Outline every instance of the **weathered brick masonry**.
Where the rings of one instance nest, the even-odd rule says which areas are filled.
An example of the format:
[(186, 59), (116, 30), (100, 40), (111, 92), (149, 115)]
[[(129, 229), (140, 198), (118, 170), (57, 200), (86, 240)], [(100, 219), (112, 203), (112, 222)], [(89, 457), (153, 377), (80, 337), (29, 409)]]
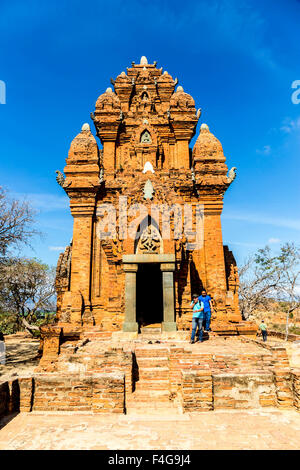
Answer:
[[(256, 325), (242, 320), (238, 302), (239, 277), (235, 259), (228, 247), (223, 245), (221, 221), (224, 194), (235, 178), (235, 167), (228, 171), (222, 145), (205, 124), (201, 125), (194, 148), (188, 147), (195, 133), (201, 110), (196, 111), (194, 99), (167, 73), (142, 57), (139, 64), (134, 64), (111, 81), (113, 86), (100, 95), (91, 117), (102, 148), (98, 144), (88, 124), (84, 124), (81, 131), (72, 141), (63, 174), (58, 172), (57, 180), (69, 197), (71, 213), (74, 219), (72, 242), (59, 257), (56, 276), (57, 312), (54, 324), (41, 328), (41, 361), (33, 377), (20, 379), (0, 386), (0, 413), (14, 410), (29, 411), (61, 410), (122, 413), (153, 406), (162, 410), (174, 406), (187, 411), (266, 406), (299, 407), (299, 374), (290, 370), (285, 349), (263, 347), (248, 339), (256, 333)], [(190, 304), (193, 293), (200, 293), (204, 287), (215, 301), (208, 347), (191, 349), (187, 344), (192, 315)], [(162, 344), (147, 344), (147, 331), (155, 333)], [(106, 218), (109, 207), (112, 215), (109, 225)], [(224, 337), (233, 337), (226, 347)], [(164, 235), (170, 225), (170, 237)], [(182, 222), (184, 230), (178, 234)]]
[(90, 411), (96, 413), (105, 412), (124, 413), (124, 373), (102, 373), (86, 374), (82, 376), (79, 374), (58, 375), (52, 374), (42, 375), (38, 375), (34, 377), (35, 390), (32, 411)]
[(258, 345), (255, 341), (246, 341), (244, 353), (239, 348), (240, 339), (227, 341), (222, 348), (222, 342), (211, 340), (216, 353), (209, 351), (209, 344), (204, 351), (187, 346), (177, 346), (168, 341), (161, 344), (150, 344), (130, 341), (120, 345), (112, 346), (110, 341), (104, 340), (78, 341), (75, 345), (71, 342), (63, 346), (58, 360), (51, 364), (51, 372), (44, 372), (45, 364), (40, 365), (33, 377), (24, 377), (0, 384), (1, 408), (0, 414), (16, 411), (82, 411), (98, 413), (107, 413), (146, 412), (153, 408), (173, 412), (176, 407), (184, 412), (196, 412), (223, 409), (243, 409), (267, 407), (292, 408), (300, 409), (300, 371), (289, 369), (286, 352), (283, 347)]
[[(228, 171), (222, 145), (210, 131), (207, 125), (203, 124), (193, 149), (188, 148), (195, 131), (201, 112), (196, 110), (194, 99), (179, 86), (175, 89), (177, 81), (143, 57), (140, 64), (134, 64), (112, 81), (114, 89), (108, 88), (97, 100), (92, 119), (102, 146), (101, 150), (87, 123), (72, 142), (64, 171), (66, 176), (60, 175), (58, 180), (70, 198), (71, 212), (74, 218), (73, 241), (59, 257), (57, 269), (57, 323), (62, 326), (62, 337), (70, 324), (86, 329), (95, 326), (102, 331), (140, 331), (141, 327), (157, 323), (163, 331), (189, 330), (191, 319), (190, 296), (205, 287), (213, 298), (215, 305), (212, 328), (220, 334), (253, 334), (254, 325), (242, 321), (238, 304), (238, 272), (233, 254), (222, 242), (221, 216), (224, 193), (235, 178), (235, 168)], [(104, 204), (113, 206), (117, 229), (104, 227)], [(168, 222), (165, 208), (173, 208), (170, 213), (170, 238), (164, 235)], [(142, 204), (148, 215), (132, 212), (133, 204)], [(191, 224), (177, 235), (178, 220)], [(153, 291), (145, 306), (141, 300), (148, 293), (151, 284)], [(196, 225), (196, 213), (202, 211), (202, 226)], [(45, 338), (46, 344), (55, 333), (53, 329)], [(150, 212), (153, 205), (160, 206), (159, 212)], [(184, 205), (189, 205), (191, 212), (183, 213)], [(197, 242), (189, 234), (197, 230)], [(111, 230), (111, 235), (104, 239), (103, 233)], [(127, 213), (123, 211), (125, 197)], [(131, 226), (131, 236), (126, 230)]]

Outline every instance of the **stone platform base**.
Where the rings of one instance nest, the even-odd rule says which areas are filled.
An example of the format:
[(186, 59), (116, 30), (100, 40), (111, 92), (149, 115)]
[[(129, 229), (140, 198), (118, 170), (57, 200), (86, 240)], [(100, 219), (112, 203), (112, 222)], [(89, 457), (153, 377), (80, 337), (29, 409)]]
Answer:
[[(123, 330), (113, 331), (104, 330), (97, 326), (90, 326), (72, 325), (68, 323), (61, 323), (51, 326), (45, 326), (41, 328), (41, 334), (42, 338), (40, 348), (43, 353), (43, 361), (51, 356), (55, 359), (60, 349), (60, 345), (69, 342), (75, 342), (79, 340), (101, 340), (103, 341), (111, 339), (122, 340), (130, 340), (147, 338), (152, 339), (166, 340), (169, 339), (181, 341), (188, 340), (191, 333), (190, 329), (180, 330), (177, 329), (175, 322), (168, 323), (164, 322), (160, 324), (146, 326), (141, 328), (141, 333), (138, 333), (138, 324), (135, 322), (135, 328), (131, 328), (129, 324)], [(247, 322), (237, 322), (214, 319), (211, 323), (211, 334), (227, 337), (234, 336), (247, 336), (254, 337), (257, 331), (257, 327), (255, 323)]]
[(187, 342), (190, 337), (190, 331), (176, 331), (172, 332), (162, 331), (163, 332), (152, 331), (152, 329), (148, 329), (139, 334), (136, 332), (126, 332), (120, 331), (111, 333), (111, 338), (112, 342), (126, 342), (132, 340), (138, 341), (138, 342), (150, 340), (157, 341), (161, 342), (170, 340), (181, 341)]
[(164, 414), (207, 411), (222, 409), (243, 409), (276, 407), (300, 409), (300, 370), (290, 368), (288, 357), (284, 343), (276, 341), (264, 343), (245, 337), (223, 337), (211, 335), (202, 343), (189, 344), (184, 338), (185, 332), (164, 333), (155, 341), (142, 336), (130, 337), (129, 333), (117, 332), (108, 339), (82, 339), (78, 341), (67, 341), (61, 344), (59, 356), (44, 356), (33, 376), (17, 378), (0, 384), (0, 415), (14, 410), (27, 411), (84, 411), (96, 413), (141, 413), (161, 410)]
[(156, 414), (148, 414), (146, 408), (143, 415), (123, 415), (113, 414), (100, 416), (86, 413), (58, 412), (44, 412), (22, 413), (13, 418), (9, 417), (0, 421), (0, 450), (100, 450), (115, 451), (124, 450), (131, 451), (130, 455), (135, 455), (136, 449), (157, 451), (158, 449), (167, 451), (194, 450), (299, 450), (300, 414), (292, 410), (285, 410), (266, 408), (257, 410), (222, 410), (211, 412), (176, 414), (162, 414), (160, 409)]

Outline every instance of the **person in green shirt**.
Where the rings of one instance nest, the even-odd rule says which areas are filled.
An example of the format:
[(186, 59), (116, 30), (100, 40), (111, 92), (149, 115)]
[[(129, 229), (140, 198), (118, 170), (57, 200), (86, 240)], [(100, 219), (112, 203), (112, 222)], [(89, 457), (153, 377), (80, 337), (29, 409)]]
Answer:
[(267, 340), (267, 327), (265, 323), (264, 324), (264, 320), (262, 320), (261, 325), (260, 323), (259, 328), (261, 332), (263, 339), (264, 342), (268, 341)]

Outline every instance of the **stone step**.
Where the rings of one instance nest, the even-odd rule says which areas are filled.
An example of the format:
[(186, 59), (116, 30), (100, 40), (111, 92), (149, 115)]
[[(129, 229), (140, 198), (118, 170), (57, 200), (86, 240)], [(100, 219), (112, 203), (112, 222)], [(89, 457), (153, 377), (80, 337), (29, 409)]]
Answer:
[(152, 344), (153, 344), (157, 345), (161, 343), (162, 343), (160, 335), (157, 335), (150, 333), (147, 334), (145, 333), (139, 335), (138, 340), (143, 342), (145, 344), (149, 343), (151, 340)]
[(135, 385), (136, 390), (168, 390), (169, 388), (169, 380), (164, 379), (152, 380), (147, 380), (143, 379), (136, 382)]
[(128, 404), (136, 406), (142, 406), (144, 407), (153, 404), (160, 404), (158, 403), (168, 404), (170, 401), (169, 396), (162, 396), (157, 398), (145, 397), (137, 397), (133, 399), (126, 400), (126, 406)]
[(154, 368), (159, 367), (157, 368), (164, 367), (168, 367), (169, 365), (169, 360), (167, 356), (155, 356), (150, 358), (148, 357), (139, 357), (138, 360), (138, 365), (139, 369), (143, 369), (146, 367), (150, 367)]
[(139, 390), (135, 390), (132, 394), (126, 396), (126, 402), (129, 401), (139, 401), (143, 402), (160, 401), (169, 401), (170, 394), (169, 390), (151, 390), (137, 389)]
[(176, 407), (177, 405), (170, 401), (150, 401), (147, 403), (143, 402), (145, 403), (140, 402), (130, 401), (131, 402), (126, 402), (126, 408), (145, 409), (154, 407), (159, 409), (172, 409)]
[(147, 334), (155, 334), (160, 335), (161, 333), (161, 327), (141, 327), (141, 333), (142, 335)]
[(130, 398), (126, 400), (126, 409), (136, 410), (140, 410), (145, 412), (149, 409), (169, 410), (169, 412), (178, 407), (178, 403), (174, 402), (169, 399), (169, 394), (160, 395), (148, 394), (141, 395), (140, 392), (134, 392)]
[(168, 379), (169, 377), (169, 368), (167, 367), (144, 367), (139, 369), (139, 379), (142, 380), (155, 380)]
[(135, 354), (137, 358), (144, 357), (148, 357), (149, 359), (153, 357), (168, 357), (169, 355), (169, 351), (167, 348), (157, 347), (154, 344), (141, 347), (137, 346), (135, 349)]

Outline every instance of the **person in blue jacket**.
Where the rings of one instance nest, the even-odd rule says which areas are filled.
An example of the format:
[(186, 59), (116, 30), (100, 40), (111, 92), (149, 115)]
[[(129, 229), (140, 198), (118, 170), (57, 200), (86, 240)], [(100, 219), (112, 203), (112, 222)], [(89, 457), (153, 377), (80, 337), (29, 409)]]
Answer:
[(207, 331), (211, 331), (210, 326), (211, 316), (211, 312), (213, 308), (212, 300), (210, 296), (207, 293), (205, 289), (203, 289), (201, 294), (202, 295), (198, 297), (199, 302), (203, 302), (204, 306), (204, 330)]
[(193, 308), (192, 327), (192, 331), (190, 343), (193, 344), (195, 341), (195, 336), (197, 328), (198, 326), (199, 338), (199, 342), (202, 342), (203, 332), (204, 310), (204, 306), (202, 302), (198, 300), (198, 294), (194, 294), (193, 299), (191, 303), (191, 307)]

